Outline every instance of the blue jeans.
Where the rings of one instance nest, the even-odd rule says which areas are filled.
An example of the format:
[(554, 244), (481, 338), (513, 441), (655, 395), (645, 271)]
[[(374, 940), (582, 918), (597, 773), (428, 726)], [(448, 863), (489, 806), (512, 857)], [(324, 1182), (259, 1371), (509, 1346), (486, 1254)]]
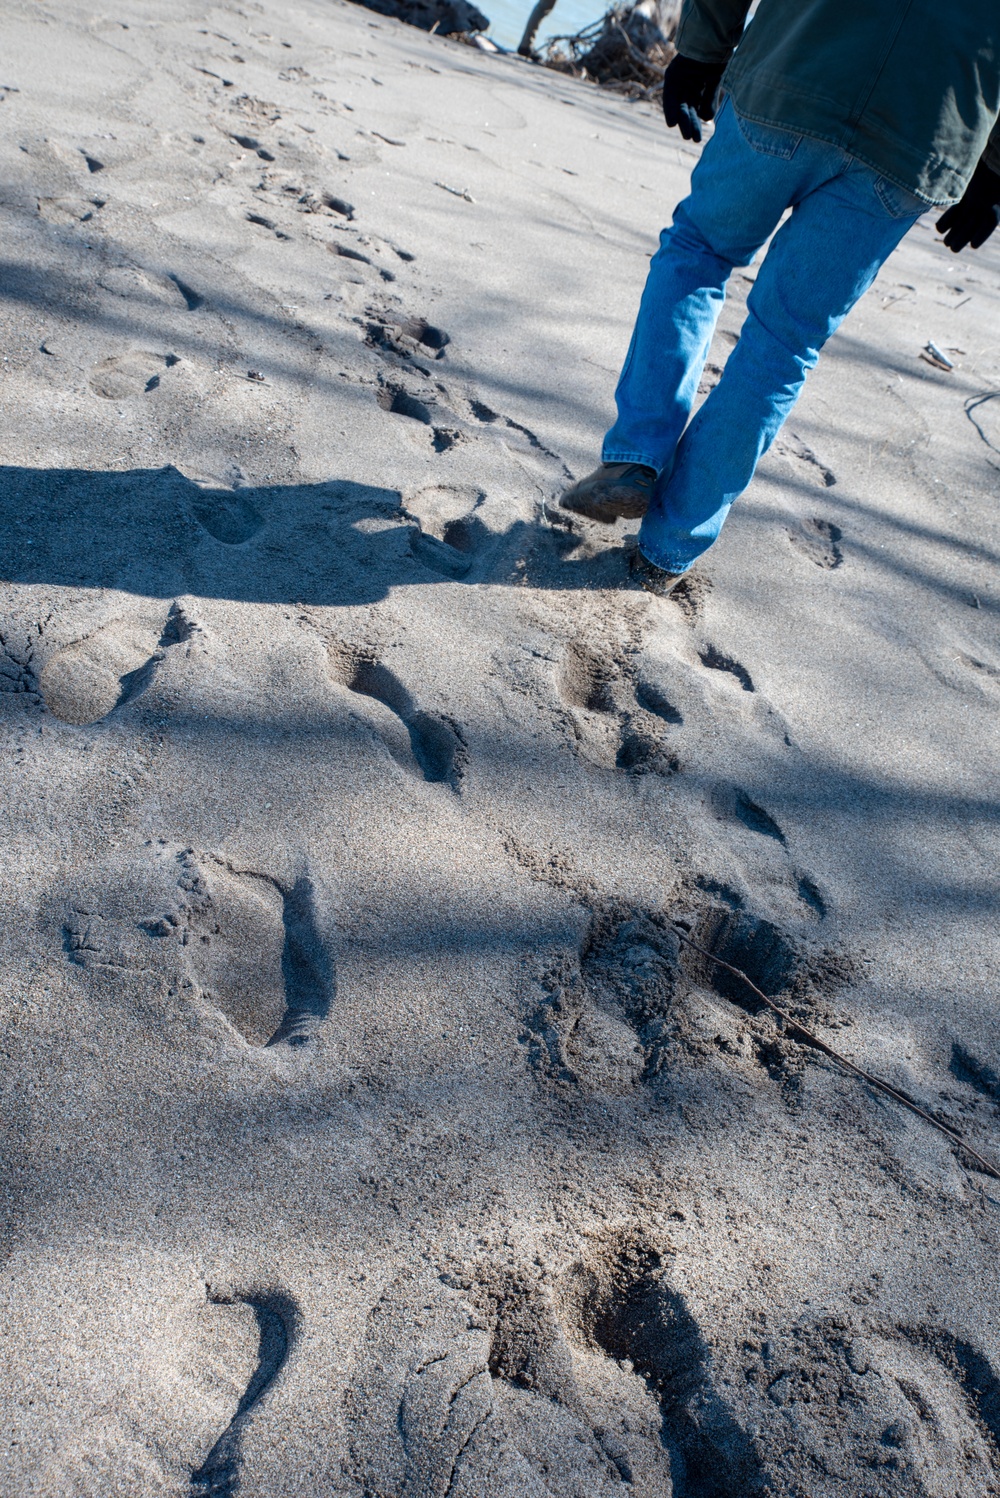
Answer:
[[(883, 262), (928, 205), (833, 145), (741, 118), (726, 98), (691, 180), (690, 195), (678, 206), (651, 265), (632, 339), (616, 392), (618, 419), (604, 438), (603, 461), (645, 463), (660, 475), (637, 541), (645, 558), (672, 573), (682, 572), (717, 539), (733, 501), (748, 487), (757, 466), (795, 403), (824, 343), (872, 282)], [(720, 379), (689, 424), (688, 420), (733, 267), (749, 265), (789, 207), (792, 212), (773, 238), (750, 293), (742, 332)]]

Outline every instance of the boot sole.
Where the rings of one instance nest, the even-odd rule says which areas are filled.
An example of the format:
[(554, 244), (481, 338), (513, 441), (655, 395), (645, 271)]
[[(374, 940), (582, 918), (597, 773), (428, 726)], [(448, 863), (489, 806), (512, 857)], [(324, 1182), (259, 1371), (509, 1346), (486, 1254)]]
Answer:
[(577, 498), (565, 495), (559, 502), (561, 508), (602, 524), (614, 524), (617, 519), (640, 519), (645, 515), (648, 508), (648, 501), (643, 499), (628, 500), (590, 499), (584, 496)]

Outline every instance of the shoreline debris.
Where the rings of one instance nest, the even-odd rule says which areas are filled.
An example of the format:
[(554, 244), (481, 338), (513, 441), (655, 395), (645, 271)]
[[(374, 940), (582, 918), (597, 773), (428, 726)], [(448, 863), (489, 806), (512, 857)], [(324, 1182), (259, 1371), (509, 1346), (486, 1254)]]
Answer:
[(518, 49), (521, 56), (528, 56), (548, 68), (597, 83), (636, 98), (650, 99), (661, 90), (664, 71), (676, 52), (674, 41), (681, 8), (677, 0), (639, 0), (634, 5), (617, 0), (600, 19), (574, 34), (550, 37), (536, 53), (532, 50), (534, 33), (547, 11), (547, 0), (538, 0)]
[(934, 342), (929, 340), (921, 352), (921, 357), (927, 362), (945, 371), (953, 371), (955, 367), (953, 362)]
[(469, 0), (355, 0), (360, 4), (377, 14), (397, 19), (427, 32), (472, 42), (473, 35), (488, 30), (491, 21)]
[(485, 35), (491, 21), (469, 0), (354, 0), (373, 12), (477, 48), (484, 54), (519, 58), (549, 69), (613, 89), (631, 98), (649, 100), (660, 93), (664, 71), (676, 53), (674, 38), (679, 20), (681, 0), (615, 0), (602, 17), (575, 33), (549, 37), (536, 49), (535, 40), (542, 22), (554, 9), (558, 0), (537, 0), (515, 53)]

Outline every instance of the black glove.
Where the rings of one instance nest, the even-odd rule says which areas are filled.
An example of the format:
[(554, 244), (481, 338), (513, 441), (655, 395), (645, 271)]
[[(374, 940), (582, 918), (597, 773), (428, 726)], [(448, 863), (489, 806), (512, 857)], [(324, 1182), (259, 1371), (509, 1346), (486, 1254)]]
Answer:
[(935, 226), (944, 236), (944, 242), (953, 253), (957, 253), (967, 245), (977, 250), (994, 231), (1000, 221), (1000, 175), (980, 161), (962, 198), (946, 210)]
[(714, 118), (714, 98), (727, 64), (704, 63), (677, 54), (666, 69), (663, 81), (663, 109), (667, 126), (679, 128), (684, 139), (701, 142), (702, 134), (699, 119), (708, 121)]

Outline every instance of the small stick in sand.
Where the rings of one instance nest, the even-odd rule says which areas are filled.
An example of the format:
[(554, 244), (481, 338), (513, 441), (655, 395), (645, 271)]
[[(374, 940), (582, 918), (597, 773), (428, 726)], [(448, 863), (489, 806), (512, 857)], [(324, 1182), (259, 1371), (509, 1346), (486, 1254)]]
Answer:
[(460, 198), (469, 203), (475, 203), (475, 200), (467, 189), (459, 189), (448, 185), (440, 181), (436, 181), (435, 185), (448, 193)]
[(865, 1081), (892, 1098), (940, 1131), (971, 1158), (979, 1169), (1000, 1181), (1000, 1168), (992, 1164), (967, 1143), (956, 1131), (943, 1124), (922, 1108), (882, 1079), (860, 1068), (809, 1030), (762, 992), (743, 971), (703, 948), (675, 925), (674, 930), (680, 940), (707, 959), (721, 967), (742, 981), (766, 1007), (770, 1009), (792, 1031), (796, 1032), (810, 1044), (835, 1061), (851, 1074)]

